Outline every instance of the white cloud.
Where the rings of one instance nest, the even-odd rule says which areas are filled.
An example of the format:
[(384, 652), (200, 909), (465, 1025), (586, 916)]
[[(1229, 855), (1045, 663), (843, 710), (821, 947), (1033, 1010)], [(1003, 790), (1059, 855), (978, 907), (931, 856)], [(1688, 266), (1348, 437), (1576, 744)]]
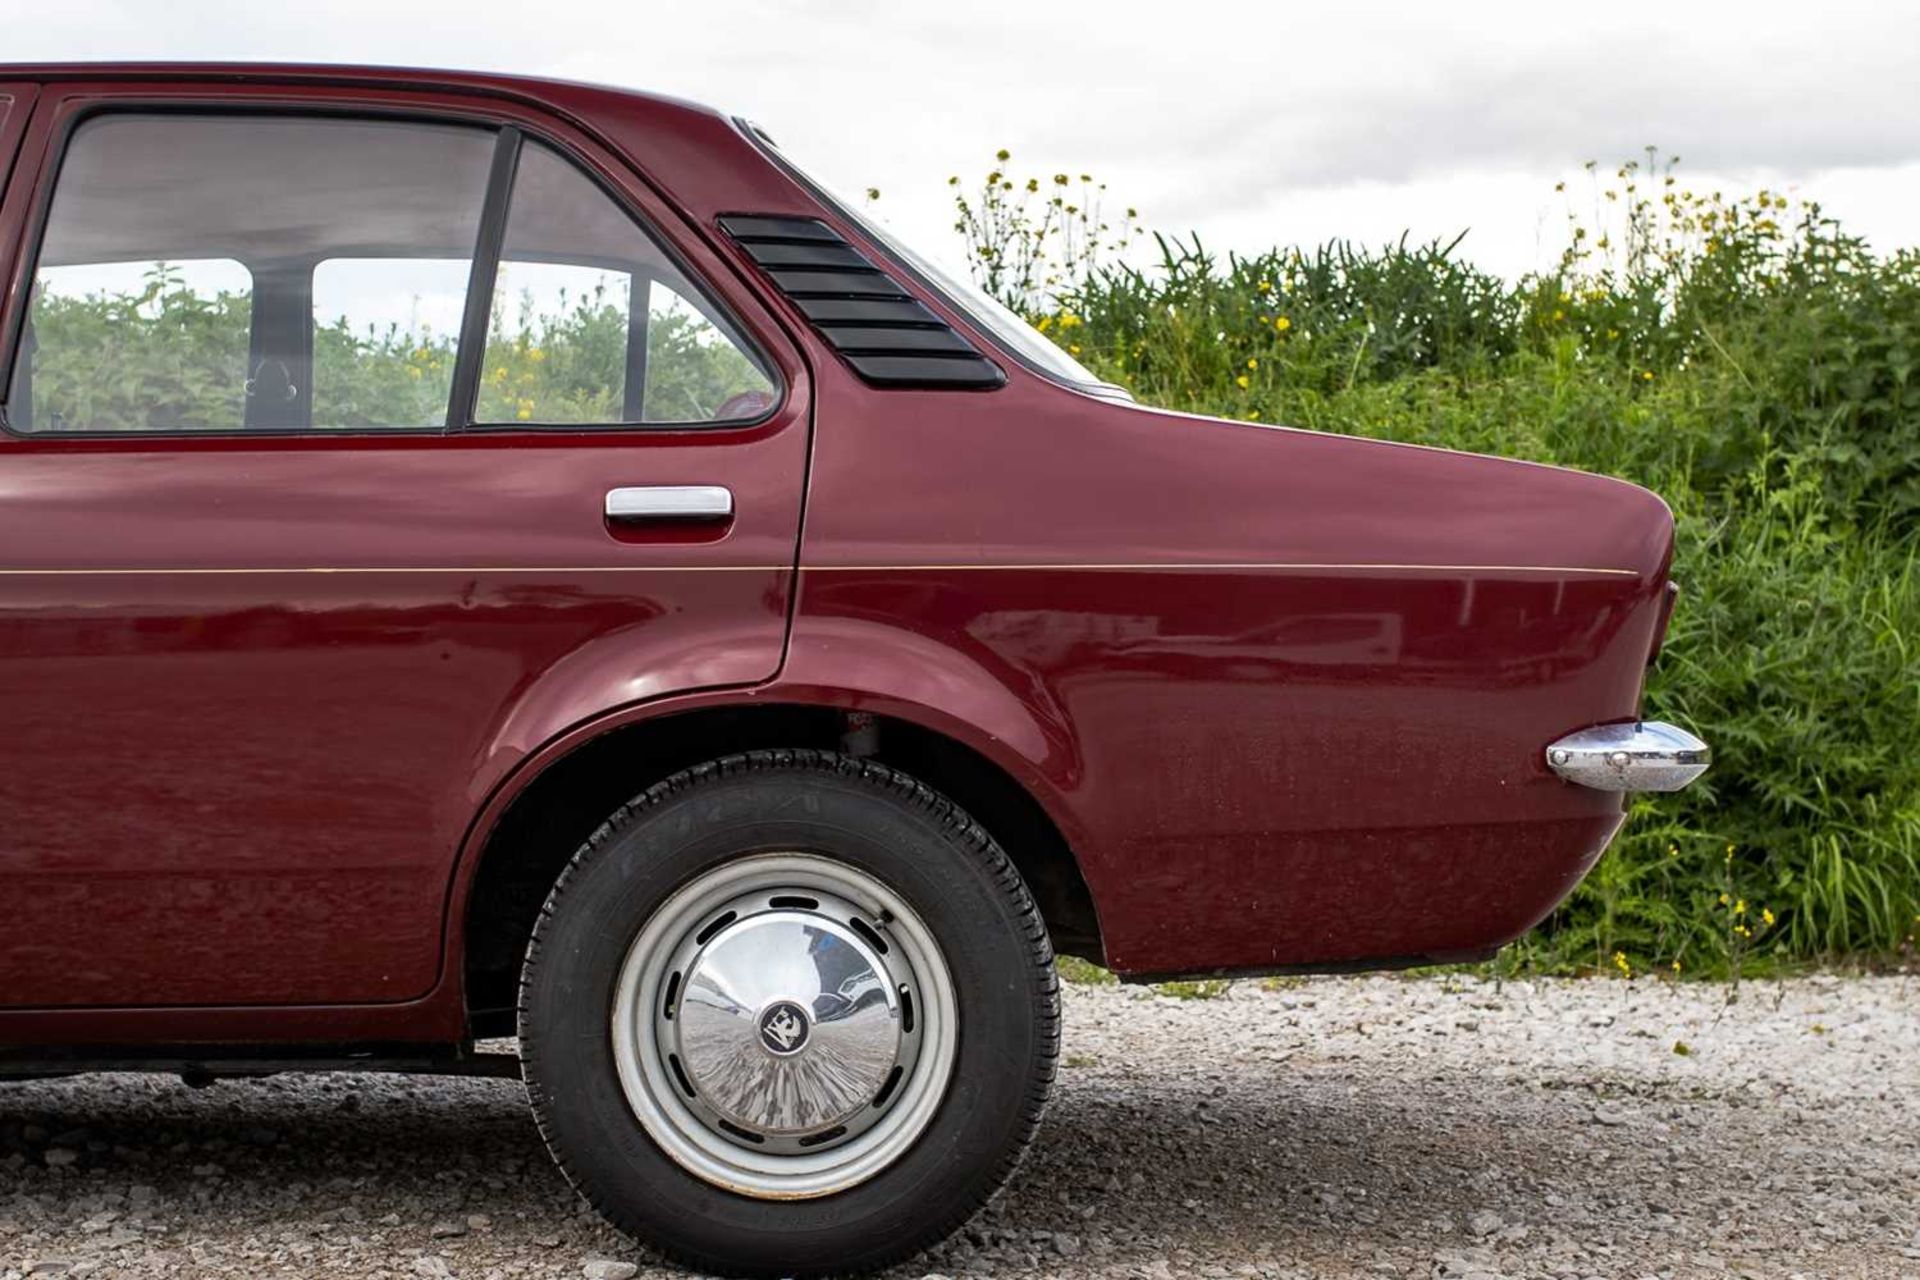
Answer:
[(1794, 186), (1854, 221), (1883, 247), (1920, 243), (1920, 7), (1835, 0), (1812, 6), (1621, 0), (1590, 6), (1509, 3), (1284, 5), (1195, 0), (1051, 7), (1000, 0), (924, 7), (896, 0), (510, 3), (339, 0), (324, 11), (205, 1), (76, 0), (7, 22), (9, 59), (260, 58), (467, 66), (606, 81), (706, 100), (757, 118), (797, 157), (841, 187), (880, 186), (883, 210), (912, 237), (952, 258), (948, 173), (978, 174), (1002, 145), (1033, 172), (1092, 169), (1154, 225), (1241, 249), (1340, 235), (1379, 242), (1408, 227), (1421, 239), (1470, 229), (1469, 255), (1504, 272), (1533, 266), (1556, 245), (1559, 209), (1551, 184), (1589, 158), (1611, 163), (1650, 143), (1680, 154), (1693, 184)]

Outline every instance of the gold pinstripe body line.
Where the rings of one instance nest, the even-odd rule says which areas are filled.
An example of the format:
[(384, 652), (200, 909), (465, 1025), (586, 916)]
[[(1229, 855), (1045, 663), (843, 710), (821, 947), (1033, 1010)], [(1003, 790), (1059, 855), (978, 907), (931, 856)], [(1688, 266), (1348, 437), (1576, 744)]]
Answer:
[[(1097, 562), (1089, 563), (1005, 563), (854, 565), (823, 564), (798, 566), (801, 572), (826, 573), (964, 572), (986, 571), (1121, 572), (1239, 571), (1244, 572), (1321, 572), (1498, 573), (1640, 577), (1638, 570), (1610, 567), (1520, 565), (1477, 565), (1352, 562)], [(786, 572), (795, 567), (784, 563), (759, 565), (429, 566), (258, 566), (0, 567), (0, 577), (41, 576), (224, 576), (285, 574), (366, 575), (466, 574), (483, 575), (738, 572)]]
[(1209, 571), (1374, 571), (1578, 574), (1640, 577), (1638, 570), (1604, 567), (1430, 564), (1367, 562), (1139, 562), (1129, 563), (964, 564), (880, 565), (804, 565), (807, 571), (870, 572), (915, 571), (996, 571), (1019, 570), (1073, 571), (1128, 571), (1145, 572), (1190, 570)]

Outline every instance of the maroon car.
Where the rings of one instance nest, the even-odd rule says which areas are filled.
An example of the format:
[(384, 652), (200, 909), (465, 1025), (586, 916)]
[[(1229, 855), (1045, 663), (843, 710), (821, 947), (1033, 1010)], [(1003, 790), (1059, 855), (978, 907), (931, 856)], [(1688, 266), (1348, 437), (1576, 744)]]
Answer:
[[(1003, 1181), (1034, 1133), (1058, 1055), (1057, 953), (1094, 959), (1126, 978), (1395, 966), (1483, 958), (1539, 921), (1583, 876), (1623, 821), (1622, 791), (1679, 788), (1707, 765), (1699, 740), (1636, 717), (1646, 667), (1668, 622), (1672, 520), (1658, 497), (1614, 480), (1522, 463), (1155, 411), (1091, 375), (1005, 310), (907, 250), (809, 180), (754, 126), (695, 106), (608, 89), (492, 76), (291, 67), (0, 66), (0, 902), (0, 1073), (150, 1068), (202, 1079), (314, 1067), (523, 1073), (541, 1131), (576, 1188), (615, 1223), (694, 1266), (748, 1274), (860, 1269), (901, 1257), (961, 1224)], [(476, 1054), (476, 1040), (518, 1035), (518, 1056)]]

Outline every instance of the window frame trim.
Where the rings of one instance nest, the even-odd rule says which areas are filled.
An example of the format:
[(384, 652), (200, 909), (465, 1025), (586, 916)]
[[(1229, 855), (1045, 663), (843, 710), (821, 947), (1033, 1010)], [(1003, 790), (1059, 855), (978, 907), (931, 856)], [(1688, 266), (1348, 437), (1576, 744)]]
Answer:
[[(173, 96), (115, 96), (110, 100), (86, 100), (86, 85), (75, 85), (73, 96), (81, 100), (46, 137), (15, 257), (13, 277), (25, 282), (18, 303), (0, 326), (0, 439), (22, 442), (163, 442), (218, 441), (369, 441), (504, 434), (559, 435), (649, 435), (747, 431), (763, 427), (782, 415), (793, 386), (761, 340), (702, 272), (695, 271), (680, 248), (570, 143), (530, 124), (520, 114), (298, 98), (298, 87), (289, 86), (289, 96), (243, 101), (199, 91)], [(769, 381), (773, 397), (768, 407), (754, 418), (683, 422), (545, 423), (481, 423), (473, 421), (485, 353), (485, 321), (491, 312), (491, 288), (485, 299), (479, 346), (474, 356), (473, 393), (463, 421), (453, 416), (459, 390), (459, 365), (468, 359), (467, 318), (474, 305), (472, 270), (456, 355), (456, 371), (445, 425), (422, 427), (333, 427), (17, 430), (10, 421), (9, 399), (53, 202), (75, 135), (89, 121), (105, 115), (231, 116), (361, 120), (469, 128), (493, 135), (494, 155), (483, 202), (474, 269), (497, 194), (501, 216), (489, 274), (496, 279), (512, 196), (512, 172), (501, 191), (495, 191), (502, 136), (513, 132), (515, 160), (530, 140), (549, 147), (612, 200), (727, 323), (726, 333)], [(23, 157), (15, 155), (15, 179)], [(9, 283), (0, 280), (0, 300)]]
[(492, 308), (523, 143), (522, 133), (514, 124), (502, 127), (496, 135), (470, 269), (446, 410), (446, 430), (469, 430), (475, 423)]

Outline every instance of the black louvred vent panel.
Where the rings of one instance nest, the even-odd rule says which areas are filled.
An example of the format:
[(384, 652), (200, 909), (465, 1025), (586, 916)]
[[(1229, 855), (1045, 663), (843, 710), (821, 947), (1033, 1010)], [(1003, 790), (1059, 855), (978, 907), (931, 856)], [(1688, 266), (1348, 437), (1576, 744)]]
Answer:
[(847, 269), (858, 271), (870, 270), (871, 265), (858, 251), (849, 246), (817, 242), (797, 243), (768, 242), (754, 245), (753, 257), (760, 266), (768, 268)]
[(863, 380), (876, 387), (986, 389), (1004, 385), (1004, 372), (889, 274), (832, 228), (814, 219), (756, 215), (729, 215), (718, 222)]
[(820, 297), (798, 297), (793, 300), (803, 314), (818, 325), (884, 326), (944, 326), (944, 321), (915, 299), (887, 299)]
[(976, 354), (970, 343), (948, 327), (906, 328), (844, 325), (833, 327), (833, 337), (837, 349), (852, 351), (927, 354)]
[(878, 270), (817, 270), (768, 268), (767, 273), (781, 290), (793, 297), (822, 294), (853, 297), (907, 297), (906, 289)]

